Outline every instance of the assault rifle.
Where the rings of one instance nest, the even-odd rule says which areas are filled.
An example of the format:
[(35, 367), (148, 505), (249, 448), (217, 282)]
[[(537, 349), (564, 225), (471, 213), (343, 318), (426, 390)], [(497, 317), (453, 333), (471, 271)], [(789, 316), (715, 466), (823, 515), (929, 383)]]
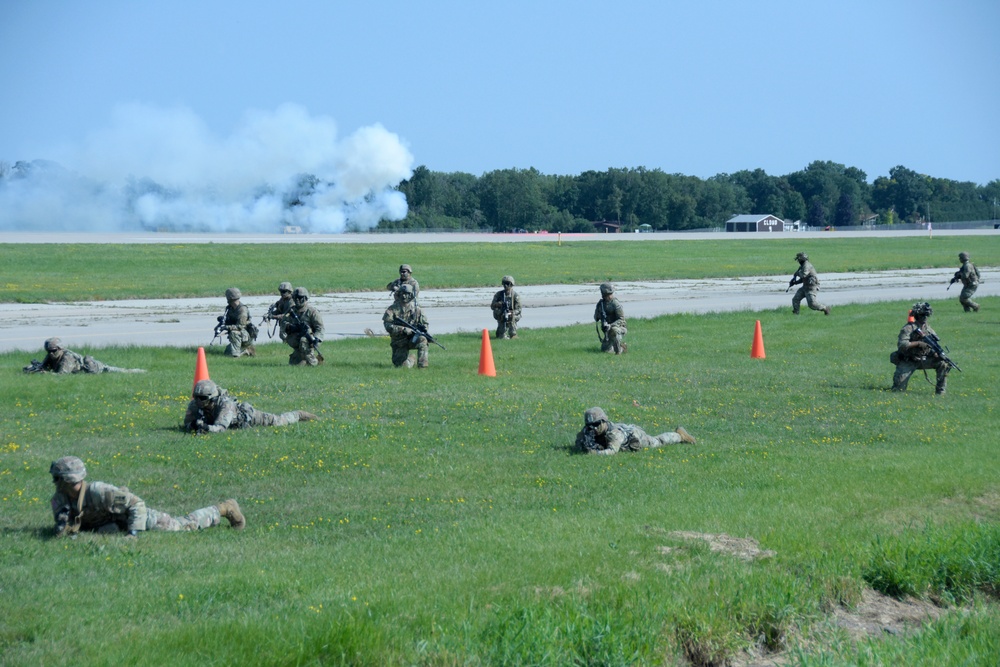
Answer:
[(503, 310), (502, 314), (505, 321), (512, 321), (514, 312), (513, 311), (512, 296), (508, 296), (507, 294), (504, 294), (502, 301)]
[(318, 346), (322, 341), (314, 336), (309, 326), (303, 322), (293, 307), (288, 313), (291, 319), (291, 321), (286, 328), (286, 335), (291, 336), (296, 335), (305, 338), (315, 353), (318, 361), (322, 364), (325, 360)]
[(447, 349), (440, 343), (427, 331), (426, 327), (421, 326), (421, 325), (408, 322), (397, 316), (395, 316), (392, 322), (393, 324), (407, 329), (420, 336), (426, 338), (428, 342), (435, 344), (443, 349)]
[(946, 289), (946, 291), (950, 290), (951, 285), (957, 282), (961, 282), (961, 269), (955, 272), (952, 278), (949, 282), (948, 286)]
[(951, 367), (961, 372), (962, 369), (947, 355), (948, 349), (941, 346), (939, 338), (935, 334), (929, 333), (925, 333), (919, 340), (927, 344), (933, 353), (935, 355)]
[(800, 281), (796, 281), (796, 276), (793, 275), (789, 282), (789, 284), (787, 288), (786, 289), (786, 294), (794, 285), (799, 284)]
[(607, 320), (607, 315), (604, 300), (603, 299), (599, 302), (600, 312), (600, 319), (599, 326), (597, 329), (597, 334), (600, 342), (604, 344), (607, 337), (606, 333), (609, 327)]
[(32, 359), (31, 363), (22, 369), (24, 373), (42, 373), (46, 372), (44, 368), (44, 362), (36, 359)]
[(263, 316), (259, 327), (263, 327), (267, 331), (267, 322), (274, 321), (274, 326), (268, 330), (268, 338), (272, 338), (280, 325), (280, 321), (284, 319), (286, 315), (277, 313), (277, 304), (272, 304), (268, 309), (267, 313)]
[(210, 344), (214, 344), (217, 339), (221, 340), (222, 334), (227, 330), (227, 326), (225, 323), (225, 315), (217, 316), (217, 323), (214, 329), (214, 335), (212, 340)]

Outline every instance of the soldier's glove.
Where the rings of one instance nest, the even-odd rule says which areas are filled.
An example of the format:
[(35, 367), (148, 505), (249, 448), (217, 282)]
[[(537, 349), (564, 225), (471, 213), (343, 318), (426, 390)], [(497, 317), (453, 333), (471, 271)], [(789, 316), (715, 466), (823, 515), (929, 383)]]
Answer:
[(314, 345), (318, 345), (322, 343), (323, 342), (320, 338), (314, 337), (313, 338), (312, 342)]
[(610, 330), (611, 326), (611, 325), (607, 323), (603, 323), (603, 330), (606, 332)]
[(202, 420), (200, 419), (195, 422), (195, 434), (201, 434), (208, 433), (209, 429), (208, 425)]

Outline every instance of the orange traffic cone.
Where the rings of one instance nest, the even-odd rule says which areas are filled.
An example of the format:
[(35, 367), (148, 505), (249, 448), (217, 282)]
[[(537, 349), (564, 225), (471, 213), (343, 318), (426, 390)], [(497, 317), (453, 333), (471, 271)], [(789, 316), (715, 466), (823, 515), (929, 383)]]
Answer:
[(762, 336), (762, 332), (760, 320), (757, 320), (756, 323), (754, 337), (751, 352), (751, 358), (758, 358), (762, 359), (766, 358)]
[(478, 374), (491, 377), (495, 377), (496, 373), (488, 330), (483, 328), (482, 337), (481, 350)]
[(200, 381), (210, 379), (207, 366), (207, 362), (205, 352), (203, 347), (198, 347), (196, 366), (193, 385), (198, 383)]

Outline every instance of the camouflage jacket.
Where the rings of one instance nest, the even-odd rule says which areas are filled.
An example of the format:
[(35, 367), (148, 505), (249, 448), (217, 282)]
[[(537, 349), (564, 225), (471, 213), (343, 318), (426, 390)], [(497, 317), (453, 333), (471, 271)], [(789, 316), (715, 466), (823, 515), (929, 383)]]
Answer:
[(409, 323), (418, 325), (426, 329), (429, 325), (420, 307), (415, 305), (412, 301), (407, 304), (403, 304), (397, 299), (385, 312), (383, 318), (384, 329), (388, 332), (393, 343), (403, 343), (413, 336), (413, 332), (407, 328), (393, 324), (393, 320), (397, 317)]
[(79, 372), (100, 373), (100, 365), (90, 356), (86, 357), (70, 350), (64, 349), (58, 358), (51, 353), (48, 353), (42, 363), (42, 370), (47, 371), (54, 372), (58, 374), (70, 374)]
[(238, 401), (230, 395), (225, 389), (219, 388), (219, 396), (213, 399), (207, 409), (202, 409), (196, 400), (190, 400), (184, 419), (184, 430), (193, 431), (222, 432), (230, 428), (244, 428), (250, 423), (250, 414), (253, 409), (250, 404)]
[(812, 264), (807, 260), (800, 265), (798, 270), (794, 274), (793, 278), (804, 285), (807, 289), (811, 288), (818, 287), (820, 283), (818, 276)]
[(57, 535), (72, 534), (81, 531), (96, 531), (112, 523), (120, 530), (145, 530), (147, 522), (147, 508), (143, 500), (124, 487), (119, 487), (99, 481), (90, 483), (84, 481), (77, 501), (73, 502), (63, 493), (58, 491), (51, 497), (51, 506), (56, 526)]
[(230, 330), (234, 328), (246, 330), (248, 326), (250, 319), (248, 308), (241, 303), (234, 308), (227, 306), (225, 313), (223, 324)]
[[(316, 308), (307, 303), (302, 307), (297, 307), (293, 306), (289, 311), (289, 315), (285, 320), (285, 325), (286, 333), (290, 336), (301, 336), (305, 333), (310, 333), (313, 337), (323, 340), (324, 326), (322, 318)], [(307, 332), (297, 331), (296, 326), (300, 324), (307, 327)]]
[(926, 358), (930, 352), (930, 348), (926, 345), (922, 345), (910, 348), (908, 343), (918, 340), (916, 333), (919, 329), (923, 335), (932, 334), (936, 336), (936, 332), (926, 323), (922, 326), (918, 326), (917, 322), (908, 322), (900, 331), (897, 343), (897, 351), (901, 359), (915, 361)]
[(585, 428), (578, 433), (576, 440), (576, 446), (583, 451), (591, 453), (613, 454), (623, 450), (634, 451), (640, 449), (641, 438), (645, 435), (645, 431), (636, 425), (608, 422), (608, 428), (604, 434), (598, 434), (591, 428)]
[(415, 300), (419, 294), (419, 284), (412, 276), (405, 281), (399, 278), (398, 278), (388, 283), (386, 289), (394, 294), (403, 284), (409, 285), (413, 288)]
[(980, 274), (978, 270), (971, 261), (965, 261), (960, 269), (958, 273), (958, 277), (966, 288), (979, 284), (980, 280)]
[(615, 324), (626, 325), (626, 320), (624, 310), (618, 299), (614, 297), (607, 302), (602, 299), (596, 305), (594, 317), (594, 321), (598, 322), (606, 318), (607, 324)]
[(499, 321), (503, 318), (506, 300), (512, 312), (512, 319), (516, 321), (520, 319), (521, 315), (521, 301), (519, 296), (516, 291), (512, 290), (508, 298), (505, 290), (501, 289), (494, 296), (491, 303), (491, 307), (495, 319)]

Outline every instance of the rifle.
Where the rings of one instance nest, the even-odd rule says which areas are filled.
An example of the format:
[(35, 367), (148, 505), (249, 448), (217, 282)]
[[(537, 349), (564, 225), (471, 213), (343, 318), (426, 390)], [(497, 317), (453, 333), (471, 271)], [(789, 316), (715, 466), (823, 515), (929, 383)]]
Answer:
[(951, 285), (961, 280), (961, 270), (957, 270), (954, 275), (952, 279), (950, 280), (946, 291), (950, 290)]
[(280, 321), (285, 315), (276, 313), (276, 304), (272, 304), (268, 309), (267, 313), (263, 316), (259, 326), (265, 328), (267, 331), (267, 322), (271, 321), (275, 322), (274, 327), (268, 330), (268, 338), (273, 338), (274, 333), (275, 333), (280, 325)]
[(919, 340), (927, 344), (933, 353), (952, 368), (954, 368), (960, 372), (962, 370), (954, 361), (949, 358), (947, 348), (942, 347), (939, 339), (935, 334), (929, 333), (925, 333)]
[(44, 368), (44, 362), (33, 358), (29, 365), (23, 367), (23, 373), (42, 373), (46, 372)]
[(426, 328), (418, 324), (411, 323), (404, 320), (397, 316), (394, 316), (392, 323), (397, 326), (403, 327), (427, 339), (427, 341), (436, 345), (437, 345), (443, 349), (447, 349), (440, 343), (428, 332)]
[(602, 345), (606, 342), (606, 332), (608, 327), (606, 310), (603, 298), (599, 303), (601, 316), (600, 319), (600, 326), (597, 331), (598, 338)]
[(289, 310), (288, 314), (293, 320), (286, 328), (286, 335), (297, 335), (306, 339), (315, 353), (318, 361), (322, 364), (325, 360), (319, 348), (320, 341), (312, 333), (309, 326), (301, 320), (294, 307)]
[(512, 321), (514, 312), (513, 314), (512, 296), (508, 296), (505, 292), (502, 302), (503, 308), (503, 319), (506, 321)]
[(785, 293), (787, 293), (794, 285), (798, 284), (796, 281), (796, 276), (792, 275), (794, 276), (790, 279), (788, 287), (786, 289)]
[(220, 339), (220, 343), (221, 341), (222, 333), (227, 331), (227, 326), (225, 323), (225, 315), (217, 316), (217, 323), (214, 329), (214, 335), (210, 345), (214, 344), (217, 339)]

